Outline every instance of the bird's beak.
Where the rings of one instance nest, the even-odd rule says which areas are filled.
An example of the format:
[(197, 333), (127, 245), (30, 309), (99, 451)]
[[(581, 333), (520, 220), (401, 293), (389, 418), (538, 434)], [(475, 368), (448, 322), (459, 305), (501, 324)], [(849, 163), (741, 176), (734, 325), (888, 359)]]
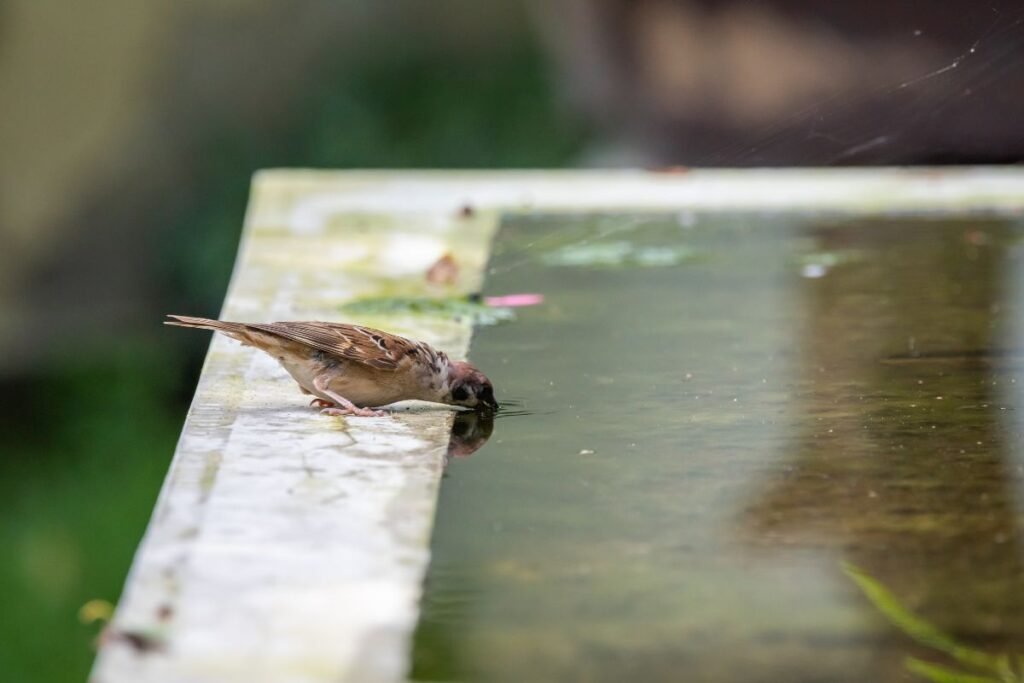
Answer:
[(482, 399), (479, 405), (483, 412), (494, 413), (498, 411), (499, 405), (497, 401), (492, 396)]

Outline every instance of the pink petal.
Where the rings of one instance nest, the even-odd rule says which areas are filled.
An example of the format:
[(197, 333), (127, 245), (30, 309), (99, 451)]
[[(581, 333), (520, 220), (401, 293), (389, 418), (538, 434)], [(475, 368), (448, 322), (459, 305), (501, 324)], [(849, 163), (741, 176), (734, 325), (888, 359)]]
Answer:
[(544, 299), (544, 294), (528, 293), (520, 293), (500, 296), (486, 297), (484, 299), (485, 304), (489, 306), (502, 307), (519, 307), (537, 305), (543, 303)]

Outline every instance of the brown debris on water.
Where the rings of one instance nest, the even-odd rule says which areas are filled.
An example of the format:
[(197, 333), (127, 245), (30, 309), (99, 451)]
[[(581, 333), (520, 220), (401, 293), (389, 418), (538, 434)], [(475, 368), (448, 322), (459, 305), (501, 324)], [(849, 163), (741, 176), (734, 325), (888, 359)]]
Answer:
[(688, 167), (683, 165), (670, 165), (668, 166), (661, 166), (648, 168), (647, 170), (652, 173), (668, 175), (683, 175), (688, 173), (692, 170)]
[(459, 274), (459, 266), (453, 255), (448, 251), (427, 269), (425, 277), (428, 283), (438, 285), (453, 285), (457, 281)]

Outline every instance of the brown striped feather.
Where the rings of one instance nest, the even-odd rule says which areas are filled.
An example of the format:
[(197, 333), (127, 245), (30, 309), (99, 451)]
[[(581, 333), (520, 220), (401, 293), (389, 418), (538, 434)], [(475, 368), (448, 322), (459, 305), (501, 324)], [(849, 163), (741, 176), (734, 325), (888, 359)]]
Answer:
[(442, 360), (447, 360), (444, 354), (423, 343), (371, 328), (357, 325), (316, 321), (302, 322), (239, 323), (172, 315), (166, 324), (209, 329), (225, 332), (238, 339), (247, 331), (256, 331), (298, 343), (341, 359), (357, 362), (377, 369), (393, 371), (398, 368), (402, 360), (408, 357), (437, 367)]

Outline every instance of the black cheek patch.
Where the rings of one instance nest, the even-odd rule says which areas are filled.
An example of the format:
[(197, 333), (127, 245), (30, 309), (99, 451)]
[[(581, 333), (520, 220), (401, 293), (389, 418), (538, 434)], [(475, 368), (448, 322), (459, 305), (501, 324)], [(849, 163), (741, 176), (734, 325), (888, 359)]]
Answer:
[(468, 393), (464, 386), (459, 386), (452, 390), (452, 396), (453, 400), (460, 401), (468, 399)]

